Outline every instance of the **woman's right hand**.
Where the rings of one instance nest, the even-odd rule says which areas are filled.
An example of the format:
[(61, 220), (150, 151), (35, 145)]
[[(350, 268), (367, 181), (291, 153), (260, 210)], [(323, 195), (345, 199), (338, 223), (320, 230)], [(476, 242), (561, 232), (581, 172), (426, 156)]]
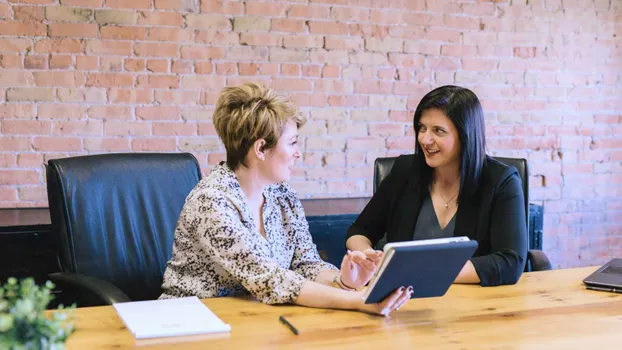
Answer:
[(372, 314), (387, 316), (393, 311), (397, 310), (408, 302), (413, 292), (412, 285), (407, 288), (403, 287), (398, 288), (391, 294), (379, 303), (369, 304), (364, 304), (363, 292), (355, 292), (351, 294), (357, 294), (355, 297), (359, 299), (355, 305), (356, 310)]

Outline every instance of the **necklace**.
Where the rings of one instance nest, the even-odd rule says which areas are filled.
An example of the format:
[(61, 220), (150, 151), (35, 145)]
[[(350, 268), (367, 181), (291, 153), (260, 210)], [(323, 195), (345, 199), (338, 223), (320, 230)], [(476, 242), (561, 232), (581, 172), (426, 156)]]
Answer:
[(459, 191), (454, 194), (449, 200), (445, 200), (445, 199), (441, 192), (439, 190), (439, 193), (441, 197), (445, 203), (445, 208), (447, 209), (449, 206), (449, 202), (455, 198), (459, 192)]
[(452, 197), (447, 200), (445, 198), (440, 190), (437, 191), (439, 195), (440, 195), (442, 199), (445, 203), (444, 207), (447, 209), (449, 207), (449, 203), (457, 196), (459, 192), (459, 187), (458, 190)]

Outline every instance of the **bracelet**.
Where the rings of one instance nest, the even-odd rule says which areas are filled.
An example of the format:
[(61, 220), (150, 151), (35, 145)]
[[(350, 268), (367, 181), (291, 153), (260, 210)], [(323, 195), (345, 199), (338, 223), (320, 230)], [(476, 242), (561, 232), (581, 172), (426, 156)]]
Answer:
[(356, 289), (348, 286), (342, 281), (341, 274), (335, 274), (333, 278), (333, 283), (341, 289), (349, 291), (355, 291)]

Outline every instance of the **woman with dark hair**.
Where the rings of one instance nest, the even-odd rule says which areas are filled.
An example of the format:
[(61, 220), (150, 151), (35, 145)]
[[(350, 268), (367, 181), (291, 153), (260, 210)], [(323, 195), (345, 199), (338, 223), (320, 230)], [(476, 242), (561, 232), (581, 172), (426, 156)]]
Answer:
[(382, 253), (373, 249), (386, 232), (387, 242), (392, 242), (461, 236), (465, 236), (478, 241), (479, 246), (473, 257), (466, 263), (454, 283), (478, 283), (484, 286), (513, 284), (518, 281), (524, 268), (527, 251), (527, 233), (523, 191), (519, 175), (516, 169), (496, 161), (485, 153), (485, 129), (483, 111), (477, 96), (470, 90), (455, 86), (444, 86), (431, 91), (423, 97), (415, 112), (413, 125), (417, 141), (414, 155), (404, 155), (397, 158), (391, 171), (358, 218), (348, 230), (346, 246), (353, 251), (361, 251), (377, 263)]

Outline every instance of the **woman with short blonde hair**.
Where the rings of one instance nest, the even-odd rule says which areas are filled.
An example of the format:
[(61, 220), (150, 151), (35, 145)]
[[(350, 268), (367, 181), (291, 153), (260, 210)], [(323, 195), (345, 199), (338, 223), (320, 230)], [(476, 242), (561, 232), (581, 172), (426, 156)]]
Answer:
[(288, 97), (265, 86), (251, 83), (238, 86), (225, 88), (219, 96), (214, 113), (214, 126), (226, 150), (227, 160), (217, 165), (207, 177), (200, 181), (187, 198), (176, 228), (172, 256), (165, 270), (162, 299), (194, 295), (203, 298), (250, 294), (262, 302), (270, 304), (291, 303), (313, 307), (351, 309), (386, 315), (406, 303), (412, 294), (412, 288), (400, 288), (379, 304), (364, 304), (360, 288), (369, 281), (376, 269), (376, 263), (368, 260), (362, 252), (349, 253), (345, 256), (340, 270), (321, 260), (309, 232), (303, 208), (295, 192), (286, 182), (290, 179), (292, 166), (300, 156), (298, 145), (298, 128), (306, 123)]

